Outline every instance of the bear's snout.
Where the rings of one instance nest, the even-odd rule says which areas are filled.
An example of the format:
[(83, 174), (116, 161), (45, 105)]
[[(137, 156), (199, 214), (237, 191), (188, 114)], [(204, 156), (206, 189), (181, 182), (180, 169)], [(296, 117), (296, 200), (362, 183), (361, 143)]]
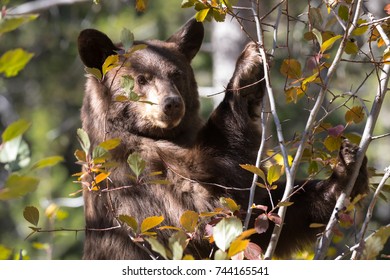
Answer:
[(172, 97), (166, 97), (163, 101), (162, 107), (163, 111), (166, 115), (174, 118), (177, 116), (181, 116), (184, 108), (184, 106), (182, 98), (178, 96), (174, 96)]

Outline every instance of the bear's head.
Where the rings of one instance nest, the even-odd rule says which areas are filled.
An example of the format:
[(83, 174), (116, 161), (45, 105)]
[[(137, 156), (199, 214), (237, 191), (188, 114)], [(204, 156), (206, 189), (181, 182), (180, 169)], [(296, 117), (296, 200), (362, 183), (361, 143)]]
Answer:
[[(86, 67), (101, 69), (107, 57), (119, 53), (119, 64), (105, 74), (101, 81), (92, 76), (88, 75), (82, 113), (83, 127), (93, 137), (97, 137), (96, 141), (103, 141), (103, 135), (112, 131), (135, 134), (156, 139), (171, 139), (188, 134), (191, 130), (196, 131), (200, 124), (198, 113), (199, 107), (199, 100), (195, 78), (190, 63), (200, 48), (204, 34), (203, 25), (192, 19), (166, 41), (153, 40), (143, 41), (136, 41), (134, 45), (145, 45), (129, 55), (111, 41), (108, 36), (101, 32), (93, 29), (86, 29), (81, 32), (78, 39), (78, 46), (81, 59)], [(123, 77), (130, 77), (134, 82), (133, 92), (137, 93), (137, 101), (119, 100), (118, 96), (123, 95)]]

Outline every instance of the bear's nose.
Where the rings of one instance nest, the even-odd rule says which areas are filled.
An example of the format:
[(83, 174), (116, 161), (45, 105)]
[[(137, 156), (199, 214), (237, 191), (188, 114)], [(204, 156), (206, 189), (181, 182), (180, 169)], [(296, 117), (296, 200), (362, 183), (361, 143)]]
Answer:
[(180, 97), (176, 96), (172, 97), (168, 97), (164, 99), (163, 104), (163, 110), (166, 115), (173, 115), (181, 111), (183, 106), (182, 100)]

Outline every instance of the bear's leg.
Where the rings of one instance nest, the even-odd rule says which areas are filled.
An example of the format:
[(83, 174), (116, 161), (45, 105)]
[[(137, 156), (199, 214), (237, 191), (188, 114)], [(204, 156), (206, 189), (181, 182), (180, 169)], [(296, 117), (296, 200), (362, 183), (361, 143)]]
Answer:
[[(324, 228), (310, 228), (310, 224), (316, 223), (323, 224), (327, 224), (341, 191), (345, 188), (356, 166), (356, 155), (358, 147), (347, 140), (344, 140), (340, 148), (338, 164), (334, 168), (332, 175), (325, 181), (316, 180), (305, 182), (298, 182), (295, 184), (300, 190), (291, 197), (292, 205), (288, 207), (281, 235), (275, 252), (277, 256), (287, 256), (298, 249), (303, 249), (307, 244), (312, 244), (318, 234), (322, 232)], [(360, 169), (359, 174), (351, 194), (352, 199), (359, 194), (365, 194), (369, 192), (368, 185), (367, 158), (365, 158)], [(284, 183), (280, 183), (276, 190), (271, 192), (275, 204), (279, 202), (284, 190)], [(268, 236), (258, 236), (260, 244), (266, 249), (272, 228), (265, 234)], [(259, 194), (259, 198), (264, 197)], [(260, 203), (256, 200), (255, 203)]]

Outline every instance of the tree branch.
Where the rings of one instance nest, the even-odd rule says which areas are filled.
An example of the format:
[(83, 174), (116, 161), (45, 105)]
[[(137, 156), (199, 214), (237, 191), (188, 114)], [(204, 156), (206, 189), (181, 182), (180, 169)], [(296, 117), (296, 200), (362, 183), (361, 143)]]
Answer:
[(14, 15), (23, 14), (34, 13), (39, 12), (43, 10), (46, 10), (52, 7), (62, 5), (68, 5), (85, 2), (91, 2), (91, 0), (37, 0), (39, 1), (34, 1), (25, 3), (8, 9), (7, 12), (8, 15)]

